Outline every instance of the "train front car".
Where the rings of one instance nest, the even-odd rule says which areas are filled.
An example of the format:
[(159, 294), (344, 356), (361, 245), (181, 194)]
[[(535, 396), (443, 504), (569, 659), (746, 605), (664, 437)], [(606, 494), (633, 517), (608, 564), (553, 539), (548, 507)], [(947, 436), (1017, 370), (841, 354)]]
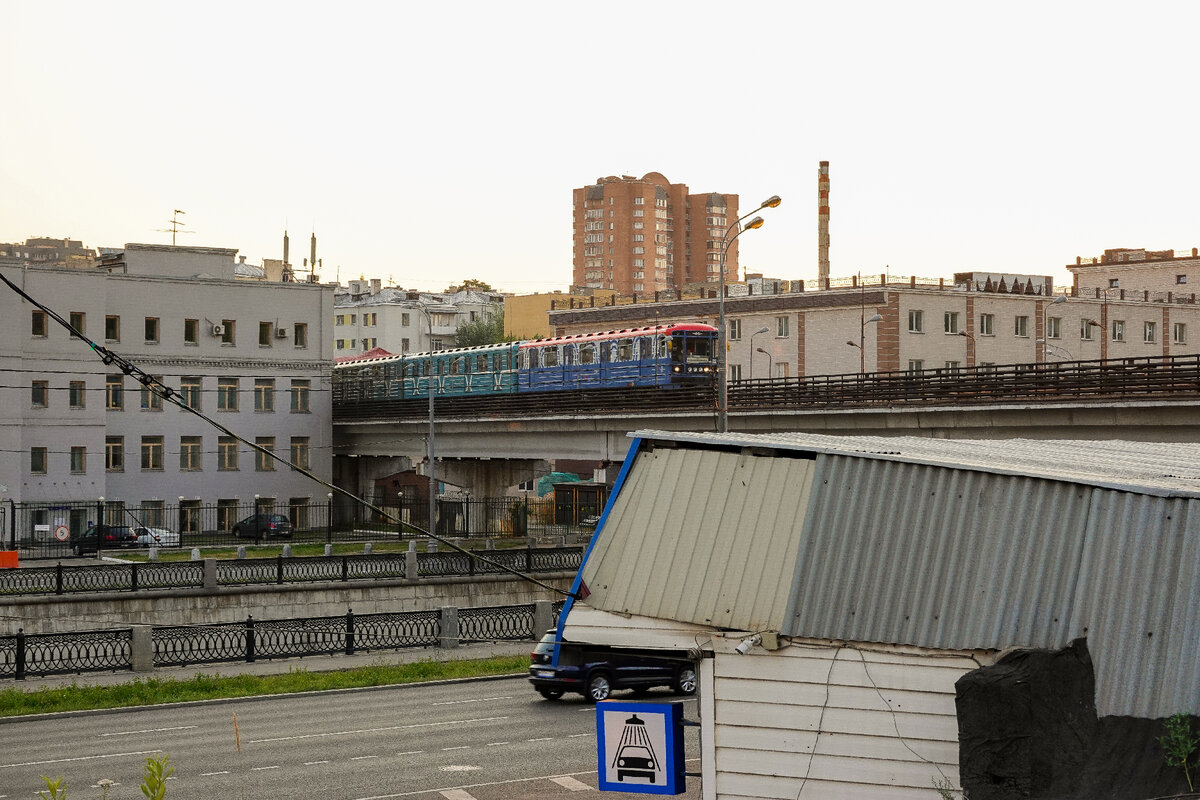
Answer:
[(699, 324), (651, 326), (598, 333), (580, 334), (522, 342), (519, 347), (520, 357), (518, 388), (520, 392), (690, 385), (711, 381), (715, 371), (715, 327)]
[(717, 329), (712, 326), (700, 324), (680, 324), (667, 327), (664, 333), (666, 341), (666, 358), (671, 383), (678, 385), (704, 385), (713, 381), (717, 368)]

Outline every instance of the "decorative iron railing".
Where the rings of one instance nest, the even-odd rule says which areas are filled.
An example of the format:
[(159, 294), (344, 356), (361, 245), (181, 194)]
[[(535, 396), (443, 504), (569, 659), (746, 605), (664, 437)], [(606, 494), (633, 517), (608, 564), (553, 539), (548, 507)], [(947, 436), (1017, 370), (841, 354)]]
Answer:
[(461, 609), (458, 614), (459, 634), (461, 641), (468, 642), (523, 639), (534, 638), (533, 617), (527, 604), (495, 607)]
[(86, 631), (66, 633), (26, 634), (19, 632), (14, 636), (0, 637), (0, 677), (13, 677), (22, 680), (27, 674), (44, 675), (96, 671), (131, 669), (131, 628), (102, 631)]

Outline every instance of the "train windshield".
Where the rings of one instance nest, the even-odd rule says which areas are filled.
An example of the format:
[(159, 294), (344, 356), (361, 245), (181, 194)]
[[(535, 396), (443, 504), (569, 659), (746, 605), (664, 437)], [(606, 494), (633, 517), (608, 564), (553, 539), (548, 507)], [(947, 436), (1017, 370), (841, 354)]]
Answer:
[(688, 363), (706, 363), (712, 358), (713, 344), (711, 335), (706, 334), (692, 335), (677, 333), (671, 337), (670, 348), (672, 360)]

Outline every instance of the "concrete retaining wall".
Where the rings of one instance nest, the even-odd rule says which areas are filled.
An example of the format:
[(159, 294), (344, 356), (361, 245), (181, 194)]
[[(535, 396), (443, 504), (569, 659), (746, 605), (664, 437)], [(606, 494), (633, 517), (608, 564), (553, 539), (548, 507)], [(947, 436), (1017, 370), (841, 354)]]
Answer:
[[(416, 580), (399, 579), (352, 583), (339, 582), (114, 593), (100, 593), (3, 599), (0, 603), (0, 631), (15, 634), (20, 627), (27, 634), (120, 628), (139, 624), (159, 626), (207, 624), (244, 621), (249, 614), (260, 620), (341, 615), (349, 609), (358, 614), (507, 605), (560, 600), (564, 597), (531, 583), (506, 576), (479, 576)], [(576, 574), (572, 572), (538, 573), (538, 579), (565, 592)]]

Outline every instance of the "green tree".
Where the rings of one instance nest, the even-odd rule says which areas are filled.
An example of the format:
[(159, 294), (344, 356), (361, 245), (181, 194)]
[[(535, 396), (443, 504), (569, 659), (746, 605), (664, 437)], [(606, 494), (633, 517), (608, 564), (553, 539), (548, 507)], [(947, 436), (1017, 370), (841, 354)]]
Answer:
[(504, 333), (504, 313), (502, 309), (489, 316), (485, 316), (473, 322), (464, 323), (456, 329), (455, 340), (455, 347), (468, 347), (512, 341), (512, 337), (506, 337)]
[(449, 286), (446, 290), (447, 293), (470, 290), (484, 292), (491, 292), (495, 291), (491, 285), (484, 281), (477, 279), (466, 279), (459, 284)]

